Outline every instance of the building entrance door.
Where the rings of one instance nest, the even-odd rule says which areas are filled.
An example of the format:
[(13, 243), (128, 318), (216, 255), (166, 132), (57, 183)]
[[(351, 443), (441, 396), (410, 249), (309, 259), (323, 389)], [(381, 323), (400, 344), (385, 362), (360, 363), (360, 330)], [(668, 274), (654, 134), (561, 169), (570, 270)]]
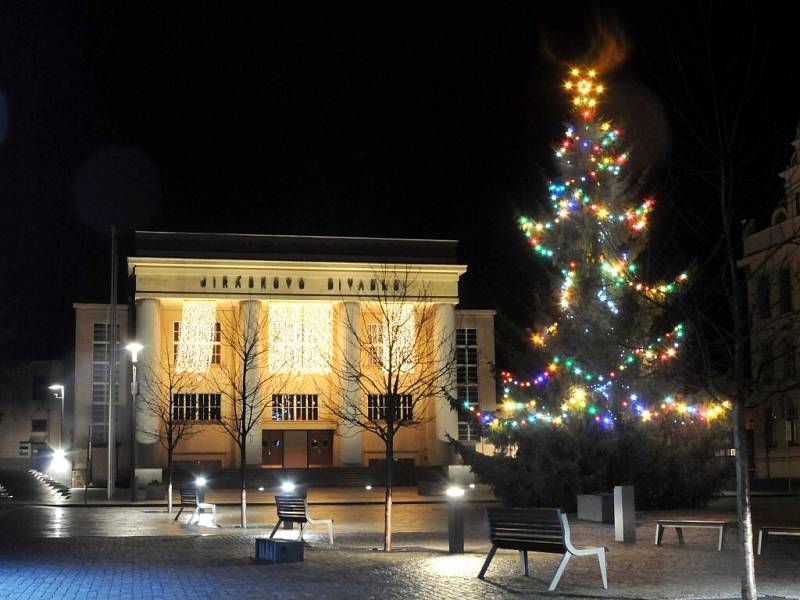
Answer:
[(285, 430), (283, 433), (284, 448), (283, 461), (283, 466), (287, 468), (304, 468), (308, 467), (307, 436), (308, 431), (302, 430)]
[(329, 430), (313, 430), (308, 432), (308, 460), (309, 466), (332, 466), (332, 451), (333, 431)]
[(262, 430), (262, 464), (266, 466), (279, 467), (283, 467), (283, 432), (279, 430)]

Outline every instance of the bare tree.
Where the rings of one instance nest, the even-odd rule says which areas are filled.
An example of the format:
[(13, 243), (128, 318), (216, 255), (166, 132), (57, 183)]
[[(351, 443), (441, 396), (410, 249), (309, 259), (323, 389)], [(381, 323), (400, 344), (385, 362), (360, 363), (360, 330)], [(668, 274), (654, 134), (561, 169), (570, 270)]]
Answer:
[(450, 411), (450, 396), (455, 378), (455, 346), (452, 328), (448, 331), (426, 287), (409, 267), (396, 268), (374, 268), (369, 290), (362, 291), (359, 299), (363, 308), (356, 314), (346, 308), (342, 311), (340, 327), (345, 329), (351, 348), (338, 346), (331, 360), (331, 370), (338, 390), (327, 403), (328, 411), (352, 428), (372, 433), (383, 442), (385, 449), (385, 473), (384, 550), (390, 552), (392, 547), (392, 499), (395, 438), (402, 429), (420, 427), (434, 419), (437, 411)]
[[(764, 194), (753, 182), (765, 183), (779, 165), (770, 174), (758, 171), (776, 149), (757, 145), (743, 128), (747, 121), (765, 118), (770, 112), (768, 101), (761, 105), (757, 91), (764, 71), (766, 52), (751, 19), (738, 15), (730, 30), (724, 27), (725, 39), (711, 39), (709, 23), (719, 21), (721, 14), (709, 4), (692, 39), (676, 46), (691, 49), (693, 60), (686, 61), (676, 54), (672, 56), (681, 85), (662, 85), (662, 91), (681, 128), (684, 144), (672, 161), (674, 191), (666, 197), (677, 197), (691, 180), (693, 197), (674, 212), (685, 219), (685, 227), (702, 251), (694, 280), (699, 283), (680, 306), (694, 336), (695, 353), (682, 363), (683, 376), (715, 396), (732, 399), (737, 509), (740, 533), (738, 540), (742, 599), (754, 600), (757, 596), (754, 562), (747, 423), (747, 411), (781, 392), (782, 383), (773, 380), (774, 363), (793, 357), (793, 349), (773, 353), (776, 332), (798, 322), (797, 313), (790, 311), (775, 321), (748, 310), (748, 282), (751, 300), (757, 295), (756, 282), (765, 278), (769, 282), (792, 246), (798, 243), (798, 225), (787, 220), (782, 237), (765, 246), (763, 256), (739, 261), (743, 249), (740, 225), (750, 219), (763, 220), (774, 206), (774, 202), (753, 203), (753, 194)], [(733, 51), (726, 41), (736, 39)]]
[(154, 430), (145, 429), (140, 423), (137, 427), (137, 432), (143, 433), (161, 444), (167, 453), (167, 487), (168, 512), (172, 513), (173, 474), (174, 452), (181, 442), (201, 432), (196, 421), (173, 409), (176, 396), (192, 394), (197, 388), (198, 377), (196, 373), (180, 371), (176, 368), (176, 356), (172, 346), (163, 346), (160, 355), (160, 364), (155, 368), (145, 368), (142, 373), (142, 393), (138, 399), (144, 414), (151, 416), (145, 422), (155, 424)]
[(207, 380), (210, 386), (224, 399), (219, 425), (235, 443), (239, 452), (241, 507), (240, 526), (247, 528), (247, 498), (246, 494), (247, 476), (247, 452), (248, 438), (253, 430), (260, 431), (264, 413), (267, 407), (267, 395), (280, 392), (285, 384), (285, 377), (280, 373), (272, 372), (264, 365), (267, 349), (267, 321), (260, 301), (253, 300), (242, 303), (238, 309), (224, 311), (221, 326), (221, 337), (223, 346), (229, 354), (229, 360), (223, 359), (220, 365), (210, 371)]

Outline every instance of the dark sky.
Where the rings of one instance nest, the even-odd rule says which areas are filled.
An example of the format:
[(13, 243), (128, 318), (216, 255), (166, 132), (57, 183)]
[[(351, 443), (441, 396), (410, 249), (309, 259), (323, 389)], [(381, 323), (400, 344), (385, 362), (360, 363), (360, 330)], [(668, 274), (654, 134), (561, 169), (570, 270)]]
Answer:
[[(776, 198), (777, 170), (785, 160), (798, 116), (796, 16), (760, 8), (763, 4), (709, 4), (697, 15), (693, 5), (641, 3), (625, 9), (602, 3), (475, 9), (403, 4), (348, 8), (337, 2), (328, 7), (230, 4), (200, 9), (196, 3), (50, 3), (4, 2), (0, 10), (0, 216), (3, 224), (0, 263), (0, 346), (4, 355), (45, 358), (63, 355), (73, 344), (72, 301), (108, 301), (109, 227), (115, 222), (127, 246), (133, 229), (456, 238), (471, 270), (463, 295), (473, 305), (492, 307), (523, 320), (538, 274), (514, 226), (518, 213), (536, 214), (542, 204), (545, 178), (552, 170), (550, 146), (559, 138), (567, 108), (559, 89), (566, 65), (607, 47), (607, 33), (613, 34), (621, 61), (607, 77), (612, 101), (604, 112), (622, 118), (655, 191), (672, 196), (659, 206), (654, 241), (665, 256), (692, 240), (678, 216), (708, 201), (686, 164), (699, 169), (703, 162), (679, 114), (702, 114), (708, 105), (709, 65), (719, 77), (714, 84), (736, 96), (747, 64), (755, 65), (756, 94), (747, 100), (741, 135), (754, 150), (742, 199), (745, 212), (759, 213)], [(690, 243), (681, 260), (702, 251), (702, 244)]]

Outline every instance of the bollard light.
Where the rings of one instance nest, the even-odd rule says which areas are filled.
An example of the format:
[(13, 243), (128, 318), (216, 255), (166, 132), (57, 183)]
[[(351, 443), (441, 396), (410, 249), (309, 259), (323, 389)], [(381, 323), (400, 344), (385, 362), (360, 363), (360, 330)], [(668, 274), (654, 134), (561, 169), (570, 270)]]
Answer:
[(475, 489), (476, 487), (477, 486), (473, 483), (470, 483), (469, 486), (470, 489)]
[(452, 485), (447, 488), (445, 493), (448, 497), (448, 540), (450, 553), (464, 553), (464, 503), (462, 500), (466, 490), (460, 486)]
[(296, 485), (292, 482), (287, 481), (283, 483), (282, 482), (281, 489), (284, 493), (285, 492), (289, 493), (295, 491)]
[(368, 491), (373, 489), (371, 485), (366, 485), (365, 487), (366, 491), (367, 489)]
[(449, 486), (446, 491), (446, 495), (451, 498), (459, 498), (464, 496), (465, 491), (462, 487), (458, 486)]
[(258, 491), (262, 492), (264, 491), (264, 487), (263, 486), (259, 486), (258, 489)]
[(196, 486), (198, 487), (202, 487), (206, 485), (207, 481), (205, 477), (197, 477), (195, 481)]

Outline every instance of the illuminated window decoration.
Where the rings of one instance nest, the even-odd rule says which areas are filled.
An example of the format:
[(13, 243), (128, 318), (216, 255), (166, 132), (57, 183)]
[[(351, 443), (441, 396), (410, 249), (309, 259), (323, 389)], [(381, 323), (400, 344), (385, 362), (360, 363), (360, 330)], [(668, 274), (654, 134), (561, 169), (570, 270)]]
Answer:
[(204, 373), (208, 371), (212, 362), (216, 337), (216, 302), (184, 302), (183, 304), (176, 362), (176, 372)]
[(369, 362), (371, 366), (379, 366), (386, 370), (391, 368), (394, 372), (398, 368), (400, 373), (407, 373), (413, 371), (416, 360), (414, 350), (416, 330), (416, 318), (413, 304), (397, 304), (383, 305), (383, 322), (368, 325)]
[(270, 303), (268, 313), (268, 321), (270, 341), (269, 350), (269, 368), (271, 373), (329, 374), (333, 339), (333, 306), (329, 303)]

